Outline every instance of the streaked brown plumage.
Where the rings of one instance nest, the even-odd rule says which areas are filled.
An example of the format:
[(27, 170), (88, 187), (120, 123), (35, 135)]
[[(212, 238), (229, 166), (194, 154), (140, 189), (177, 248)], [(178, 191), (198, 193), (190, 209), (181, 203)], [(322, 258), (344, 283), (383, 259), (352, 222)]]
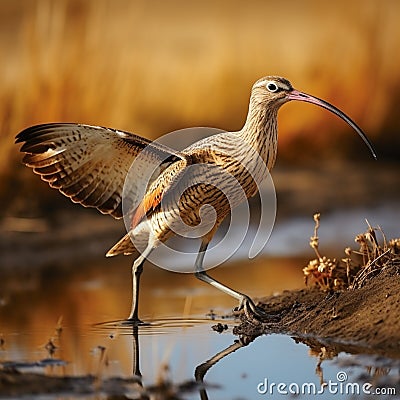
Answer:
[[(197, 277), (239, 300), (239, 306), (249, 317), (261, 319), (265, 316), (246, 295), (235, 291), (214, 280), (203, 269), (203, 260), (208, 244), (219, 225), (232, 208), (258, 192), (258, 183), (274, 165), (277, 149), (277, 112), (282, 105), (291, 100), (306, 101), (323, 107), (335, 113), (352, 126), (367, 144), (374, 155), (372, 147), (361, 129), (342, 112), (324, 101), (298, 91), (285, 78), (270, 76), (259, 80), (253, 85), (247, 119), (242, 129), (236, 132), (224, 132), (206, 138), (179, 152), (130, 133), (101, 127), (76, 124), (47, 124), (30, 127), (18, 134), (16, 142), (24, 142), (21, 151), (26, 153), (23, 161), (53, 187), (58, 189), (73, 201), (119, 218), (123, 217), (122, 198), (123, 186), (131, 164), (135, 161), (135, 180), (130, 179), (128, 191), (123, 194), (136, 206), (131, 214), (131, 229), (106, 255), (111, 256), (119, 254), (134, 254), (133, 275), (133, 297), (131, 313), (128, 319), (133, 323), (140, 323), (138, 316), (138, 287), (144, 261), (151, 251), (174, 234), (174, 229), (183, 221), (187, 227), (197, 226), (201, 220), (212, 223), (212, 229), (203, 236), (195, 267)], [(211, 214), (200, 215), (200, 208), (205, 204), (211, 205), (218, 215), (214, 224)], [(153, 171), (152, 180), (148, 181), (149, 171)]]

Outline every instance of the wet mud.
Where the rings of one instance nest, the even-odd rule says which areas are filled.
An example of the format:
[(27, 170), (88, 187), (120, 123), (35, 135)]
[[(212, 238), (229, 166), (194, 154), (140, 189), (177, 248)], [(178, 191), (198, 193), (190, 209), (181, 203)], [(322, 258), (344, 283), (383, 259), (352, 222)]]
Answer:
[(378, 354), (394, 358), (400, 358), (400, 277), (396, 270), (383, 271), (372, 279), (359, 289), (339, 291), (322, 291), (315, 287), (292, 291), (285, 291), (281, 294), (260, 299), (259, 306), (271, 315), (271, 321), (257, 326), (244, 319), (234, 330), (236, 334), (249, 337), (255, 337), (261, 334), (276, 333), (285, 333), (293, 336), (307, 344), (315, 346), (335, 348), (337, 353), (341, 351), (356, 353)]

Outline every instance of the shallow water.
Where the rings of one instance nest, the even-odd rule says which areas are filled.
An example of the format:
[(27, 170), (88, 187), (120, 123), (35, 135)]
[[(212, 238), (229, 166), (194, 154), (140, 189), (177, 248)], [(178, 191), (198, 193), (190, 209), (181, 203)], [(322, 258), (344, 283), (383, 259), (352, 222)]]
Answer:
[[(2, 277), (0, 285), (0, 334), (3, 342), (0, 352), (0, 362), (31, 363), (46, 360), (42, 366), (14, 364), (21, 370), (38, 372), (58, 376), (90, 374), (104, 378), (117, 376), (127, 378), (140, 371), (144, 388), (167, 381), (177, 385), (194, 380), (197, 366), (198, 377), (204, 373), (205, 388), (180, 393), (180, 398), (241, 399), (282, 398), (296, 391), (304, 398), (312, 398), (307, 390), (319, 390), (322, 381), (334, 385), (314, 398), (349, 398), (349, 390), (362, 390), (363, 383), (385, 378), (384, 389), (399, 381), (399, 363), (394, 360), (341, 353), (337, 355), (321, 348), (311, 348), (285, 335), (263, 335), (244, 347), (232, 332), (235, 321), (231, 318), (224, 318), (236, 304), (234, 300), (187, 274), (176, 274), (147, 265), (143, 275), (140, 303), (141, 317), (150, 324), (136, 330), (120, 322), (129, 312), (130, 292), (130, 276), (129, 259), (122, 257), (106, 261), (100, 260), (84, 266), (69, 265), (48, 267), (40, 270), (20, 272)], [(306, 258), (263, 258), (220, 267), (210, 273), (220, 280), (254, 297), (304, 286), (300, 266), (305, 265)], [(219, 321), (229, 328), (219, 335), (210, 328)], [(90, 399), (112, 398), (105, 394), (98, 393), (78, 397)], [(75, 397), (72, 393), (64, 395), (37, 397), (44, 398), (70, 399)], [(137, 398), (137, 392), (127, 393), (125, 398)], [(339, 385), (342, 378), (342, 384), (355, 383), (349, 388)], [(210, 364), (203, 364), (211, 359)]]

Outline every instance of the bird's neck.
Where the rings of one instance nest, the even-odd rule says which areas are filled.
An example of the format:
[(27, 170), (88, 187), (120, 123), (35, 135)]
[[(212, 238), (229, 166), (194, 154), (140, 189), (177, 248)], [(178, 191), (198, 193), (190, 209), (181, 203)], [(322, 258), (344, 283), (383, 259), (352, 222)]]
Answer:
[(246, 121), (243, 127), (239, 133), (241, 137), (246, 144), (251, 146), (256, 150), (267, 166), (268, 170), (271, 170), (276, 160), (277, 148), (277, 108), (270, 108), (251, 99), (248, 113)]

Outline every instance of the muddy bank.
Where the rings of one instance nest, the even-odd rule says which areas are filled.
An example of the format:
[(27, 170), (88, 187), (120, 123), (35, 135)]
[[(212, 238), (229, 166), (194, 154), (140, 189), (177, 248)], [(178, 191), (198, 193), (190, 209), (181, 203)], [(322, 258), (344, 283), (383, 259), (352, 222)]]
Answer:
[(33, 373), (21, 373), (16, 370), (0, 370), (0, 398), (13, 398), (24, 397), (29, 398), (34, 397), (42, 398), (42, 396), (68, 396), (68, 398), (83, 398), (95, 396), (111, 400), (133, 398), (147, 400), (151, 398), (168, 399), (182, 399), (184, 395), (199, 391), (208, 386), (203, 383), (198, 383), (193, 380), (177, 384), (167, 381), (145, 388), (143, 386), (140, 377), (125, 378), (119, 377), (104, 379), (90, 375), (78, 377), (69, 376), (65, 377), (49, 376)]
[(324, 292), (316, 288), (307, 288), (295, 291), (286, 291), (278, 295), (263, 298), (258, 305), (272, 316), (273, 322), (267, 323), (257, 327), (244, 321), (235, 329), (235, 333), (248, 336), (257, 336), (261, 333), (283, 333), (293, 335), (310, 346), (336, 349), (336, 353), (343, 351), (347, 351), (351, 353), (373, 353), (387, 356), (393, 358), (400, 358), (400, 277), (395, 269), (383, 271), (365, 284), (362, 288), (352, 290)]

